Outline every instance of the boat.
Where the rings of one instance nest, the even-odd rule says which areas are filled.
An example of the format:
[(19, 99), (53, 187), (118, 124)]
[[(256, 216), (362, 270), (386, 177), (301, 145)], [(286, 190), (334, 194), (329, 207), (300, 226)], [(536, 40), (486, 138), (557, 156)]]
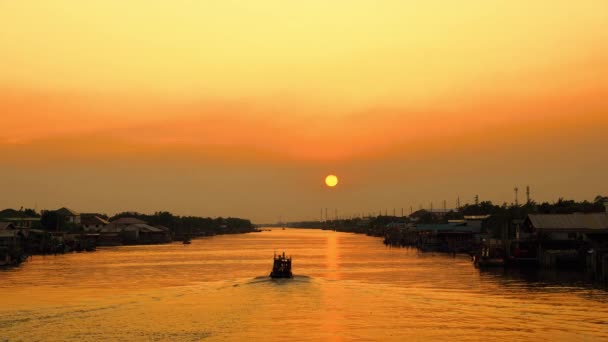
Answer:
[(191, 240), (189, 236), (188, 236), (184, 238), (183, 243), (184, 244), (191, 244)]
[(504, 251), (501, 247), (494, 246), (488, 245), (482, 245), (480, 251), (473, 255), (473, 262), (474, 266), (479, 267), (501, 267), (506, 265)]
[(293, 276), (291, 271), (291, 267), (292, 261), (291, 257), (286, 257), (284, 252), (278, 255), (275, 252), (274, 256), (274, 260), (272, 272), (270, 274), (270, 278), (292, 278)]

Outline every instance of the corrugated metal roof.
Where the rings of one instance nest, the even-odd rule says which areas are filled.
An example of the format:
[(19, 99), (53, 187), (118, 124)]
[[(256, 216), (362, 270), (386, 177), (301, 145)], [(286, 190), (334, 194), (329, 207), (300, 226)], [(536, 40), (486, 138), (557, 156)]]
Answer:
[(66, 207), (62, 207), (62, 208), (56, 210), (55, 212), (60, 215), (63, 216), (79, 216), (80, 214)]
[(131, 231), (150, 232), (163, 232), (163, 230), (159, 228), (154, 227), (147, 224), (135, 224), (127, 226), (123, 229), (126, 231)]
[(98, 216), (82, 216), (81, 219), (81, 224), (86, 225), (106, 225), (110, 222)]
[(573, 214), (531, 214), (527, 216), (534, 228), (542, 230), (608, 230), (608, 215), (604, 213), (598, 213), (584, 214), (577, 213)]

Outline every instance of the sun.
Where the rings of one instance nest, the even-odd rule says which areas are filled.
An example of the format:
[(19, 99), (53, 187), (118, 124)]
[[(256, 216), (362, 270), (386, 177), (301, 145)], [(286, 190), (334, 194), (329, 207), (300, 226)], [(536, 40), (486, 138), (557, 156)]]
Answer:
[(338, 183), (338, 177), (332, 174), (330, 174), (325, 178), (325, 182), (328, 187), (335, 187)]

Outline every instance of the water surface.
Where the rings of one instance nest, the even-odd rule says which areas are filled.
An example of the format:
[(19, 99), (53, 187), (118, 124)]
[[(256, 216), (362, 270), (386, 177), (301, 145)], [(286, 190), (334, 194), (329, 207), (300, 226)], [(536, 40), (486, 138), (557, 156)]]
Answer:
[[(191, 245), (179, 244), (101, 248), (97, 252), (43, 257), (38, 255), (18, 268), (0, 272), (0, 340), (20, 341), (45, 340), (170, 340), (174, 341), (219, 340), (458, 340), (462, 341), (497, 340), (534, 341), (608, 340), (608, 292), (580, 281), (580, 275), (566, 272), (531, 272), (495, 270), (481, 271), (472, 267), (468, 258), (416, 252), (410, 249), (385, 248), (379, 239), (361, 235), (315, 230), (287, 229), (240, 235), (218, 236), (193, 240)], [(293, 256), (295, 278), (291, 280), (271, 280), (267, 277), (272, 264), (272, 253), (284, 251)]]

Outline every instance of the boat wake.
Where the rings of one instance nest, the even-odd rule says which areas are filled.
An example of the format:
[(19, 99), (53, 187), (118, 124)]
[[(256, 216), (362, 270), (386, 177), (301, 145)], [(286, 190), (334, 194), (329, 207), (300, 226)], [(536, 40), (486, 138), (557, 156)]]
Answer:
[(245, 285), (251, 285), (268, 283), (277, 284), (285, 284), (303, 282), (307, 283), (311, 281), (311, 277), (303, 275), (293, 275), (293, 278), (272, 278), (268, 276), (262, 276), (256, 277), (245, 283)]

